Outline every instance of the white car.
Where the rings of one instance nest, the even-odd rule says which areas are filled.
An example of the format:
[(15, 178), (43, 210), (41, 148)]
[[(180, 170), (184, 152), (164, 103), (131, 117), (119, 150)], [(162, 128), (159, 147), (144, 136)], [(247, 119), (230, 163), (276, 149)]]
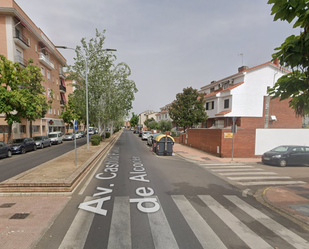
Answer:
[(142, 135), (141, 139), (143, 140), (147, 140), (147, 139), (151, 134), (152, 136), (152, 132), (148, 131), (142, 131)]

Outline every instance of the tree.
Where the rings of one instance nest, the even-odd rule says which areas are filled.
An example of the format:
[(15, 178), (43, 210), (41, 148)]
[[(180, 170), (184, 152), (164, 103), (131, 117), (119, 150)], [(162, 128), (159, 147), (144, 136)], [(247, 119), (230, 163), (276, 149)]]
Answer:
[(171, 131), (172, 127), (172, 122), (169, 120), (163, 120), (159, 121), (159, 122), (157, 126), (159, 130), (163, 133), (167, 131)]
[(19, 87), (21, 85), (23, 77), (21, 73), (21, 68), (18, 63), (14, 63), (8, 60), (2, 55), (0, 55), (0, 76), (1, 74), (0, 81), (0, 113), (5, 113), (5, 120), (7, 123), (9, 128), (8, 131), (8, 141), (11, 142), (12, 126), (14, 122), (20, 123), (21, 121), (19, 112), (22, 108), (24, 100)]
[(299, 27), (303, 29), (299, 36), (292, 35), (286, 38), (286, 39), (281, 45), (274, 50), (278, 51), (272, 55), (274, 60), (278, 58), (281, 65), (291, 69), (291, 72), (281, 77), (272, 88), (269, 89), (268, 93), (274, 97), (272, 98), (280, 98), (280, 100), (291, 98), (289, 102), (290, 107), (295, 110), (296, 115), (304, 116), (309, 114), (309, 76), (308, 72), (309, 68), (309, 16), (308, 10), (309, 6), (309, 0), (283, 0), (279, 1), (275, 0), (269, 0), (267, 4), (273, 4), (271, 14), (274, 15), (274, 21), (278, 20), (287, 21), (290, 23), (295, 20), (293, 27)]
[(134, 112), (132, 112), (132, 116), (130, 120), (130, 123), (131, 127), (134, 127), (138, 125), (139, 117), (139, 116), (134, 114)]
[(64, 111), (61, 113), (60, 118), (62, 118), (64, 122), (69, 124), (73, 126), (73, 123), (74, 119), (80, 121), (80, 117), (78, 109), (74, 102), (73, 95), (71, 94), (69, 94), (68, 98), (68, 102), (64, 107)]
[(186, 132), (187, 127), (192, 127), (192, 125), (202, 122), (206, 121), (208, 117), (206, 112), (204, 103), (203, 94), (199, 94), (197, 90), (191, 87), (183, 89), (183, 93), (179, 93), (176, 95), (176, 99), (171, 105), (169, 110), (169, 114), (172, 119), (175, 123), (181, 127), (183, 127)]
[[(105, 49), (103, 47), (105, 40), (104, 31), (99, 33), (96, 29), (96, 37), (91, 39), (88, 42), (84, 37), (81, 41), (81, 46), (77, 46), (75, 62), (73, 66), (68, 68), (72, 72), (70, 76), (71, 79), (77, 79), (81, 84), (79, 88), (74, 93), (74, 98), (80, 100), (75, 102), (81, 104), (80, 109), (82, 113), (86, 113), (85, 101), (84, 96), (86, 96), (86, 88), (85, 75), (87, 72), (88, 82), (89, 123), (99, 128), (101, 134), (106, 131), (106, 126), (111, 126), (111, 132), (113, 129), (113, 125), (124, 118), (132, 107), (132, 102), (137, 89), (134, 81), (130, 80), (131, 71), (128, 65), (123, 62), (115, 65), (116, 56)], [(85, 60), (87, 61), (88, 71), (85, 73)]]
[(159, 129), (158, 128), (158, 123), (155, 121), (150, 122), (148, 123), (148, 127), (153, 130)]
[(52, 103), (53, 96), (53, 92), (49, 92), (50, 98), (48, 101), (44, 93), (45, 91), (44, 87), (40, 84), (43, 80), (43, 75), (41, 74), (41, 70), (38, 66), (31, 64), (34, 62), (31, 60), (28, 61), (27, 67), (21, 70), (22, 76), (23, 76), (21, 84), (21, 89), (20, 91), (22, 95), (22, 109), (20, 112), (20, 116), (30, 121), (30, 137), (32, 137), (32, 122), (36, 120), (44, 117), (50, 107)]
[(149, 119), (148, 118), (145, 122), (144, 120), (144, 125), (149, 128), (149, 123), (153, 122), (154, 121), (155, 121), (153, 117)]

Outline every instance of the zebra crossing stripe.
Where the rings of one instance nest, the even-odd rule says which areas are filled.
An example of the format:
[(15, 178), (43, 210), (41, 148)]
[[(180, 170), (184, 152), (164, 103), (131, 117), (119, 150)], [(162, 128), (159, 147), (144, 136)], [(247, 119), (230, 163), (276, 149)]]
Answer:
[(227, 165), (223, 166), (215, 166), (211, 165), (209, 166), (203, 166), (203, 168), (212, 169), (222, 169), (226, 168), (224, 169), (233, 168), (253, 168), (253, 166), (246, 166), (242, 165), (236, 166), (225, 166)]
[(306, 182), (300, 181), (258, 181), (256, 182), (236, 182), (239, 184), (245, 186), (264, 185), (289, 185), (302, 184), (306, 184)]
[(228, 173), (219, 173), (219, 175), (225, 176), (246, 175), (277, 175), (277, 173), (273, 172), (237, 172), (239, 173), (234, 172), (230, 172)]
[(213, 169), (210, 171), (217, 172), (230, 172), (228, 171), (232, 172), (236, 172), (249, 171), (262, 171), (264, 170), (259, 168), (255, 168), (251, 169), (253, 168), (249, 168), (247, 169)]
[(291, 177), (287, 176), (251, 176), (253, 177), (250, 176), (246, 177), (226, 177), (228, 178), (226, 179), (239, 181), (244, 180), (264, 180), (269, 179), (267, 180), (271, 179), (273, 180), (276, 179), (291, 179)]
[[(148, 217), (152, 235), (154, 243), (156, 249), (162, 249), (166, 248), (171, 249), (179, 249), (178, 245), (171, 229), (168, 222), (164, 212), (161, 205), (161, 207), (157, 212), (153, 213), (148, 213)], [(150, 208), (153, 204), (147, 203), (146, 206)]]
[(131, 249), (131, 232), (130, 215), (130, 211), (129, 198), (130, 197), (127, 196), (123, 197), (115, 197), (114, 205), (113, 210), (110, 229), (108, 244), (108, 249), (113, 249), (117, 248), (126, 249)]
[(227, 249), (227, 248), (212, 229), (183, 195), (172, 195), (172, 198), (193, 232), (199, 241), (203, 248), (207, 249), (205, 248)]
[[(90, 212), (80, 209), (74, 219), (61, 244), (58, 249), (65, 249), (70, 248), (79, 249), (83, 249), (86, 240), (95, 214), (91, 212)], [(92, 200), (92, 197), (87, 196), (84, 202)]]
[(251, 248), (260, 249), (270, 249), (274, 247), (272, 247), (260, 237), (251, 230), (232, 214), (220, 204), (210, 196), (206, 195), (198, 195), (198, 196), (216, 215), (233, 231)]
[(269, 217), (258, 210), (252, 207), (242, 200), (235, 196), (224, 195), (225, 199), (226, 198), (233, 203), (239, 208), (269, 229), (293, 246), (296, 248), (301, 249), (308, 249), (309, 247), (309, 242), (305, 240), (296, 234), (270, 218)]

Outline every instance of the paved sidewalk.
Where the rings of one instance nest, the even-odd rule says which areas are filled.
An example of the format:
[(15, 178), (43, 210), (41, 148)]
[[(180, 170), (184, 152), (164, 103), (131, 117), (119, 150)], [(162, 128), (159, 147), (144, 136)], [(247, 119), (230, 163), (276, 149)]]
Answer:
[[(309, 230), (309, 184), (304, 185), (282, 186), (274, 186), (265, 188), (260, 190), (256, 192), (255, 196), (257, 200), (293, 220), (303, 226), (307, 227)], [(221, 158), (217, 157), (205, 152), (192, 148), (188, 146), (175, 143), (174, 146), (174, 153), (188, 160), (193, 161), (198, 163), (213, 164), (245, 164), (256, 163), (261, 162), (261, 158), (234, 158), (233, 160), (230, 158)], [(308, 174), (309, 172), (309, 166), (308, 168)]]

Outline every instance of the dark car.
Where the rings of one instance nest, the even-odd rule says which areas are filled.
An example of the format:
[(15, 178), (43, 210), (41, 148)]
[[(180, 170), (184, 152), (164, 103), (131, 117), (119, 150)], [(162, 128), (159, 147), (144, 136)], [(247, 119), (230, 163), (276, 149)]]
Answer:
[(0, 157), (11, 157), (12, 155), (11, 149), (10, 148), (5, 142), (1, 141), (0, 142)]
[(51, 145), (51, 139), (47, 136), (37, 136), (33, 137), (33, 138), (36, 144), (37, 148), (41, 148), (43, 149), (45, 147), (50, 147)]
[(287, 165), (309, 165), (309, 146), (284, 145), (275, 148), (269, 151), (264, 153), (262, 156), (262, 162), (265, 164), (280, 165), (278, 166), (284, 167)]
[(16, 154), (19, 153), (23, 154), (27, 152), (28, 151), (34, 151), (38, 148), (37, 147), (34, 140), (31, 138), (21, 138), (17, 139), (14, 139), (12, 144), (10, 144), (10, 146), (12, 154)]

